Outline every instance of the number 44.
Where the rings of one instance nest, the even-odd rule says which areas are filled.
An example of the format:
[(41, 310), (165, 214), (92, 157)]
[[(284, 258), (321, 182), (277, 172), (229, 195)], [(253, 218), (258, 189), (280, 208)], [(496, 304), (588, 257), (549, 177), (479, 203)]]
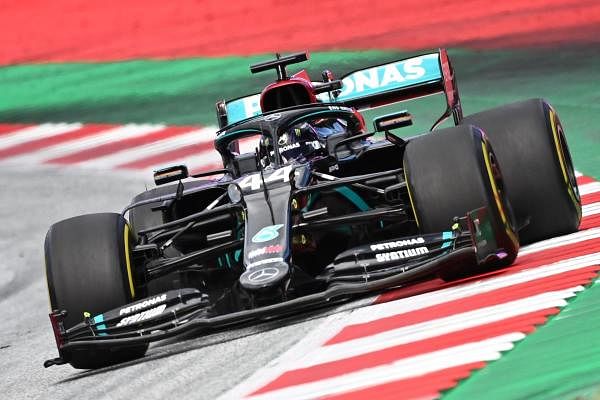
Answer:
[[(265, 183), (278, 182), (289, 182), (290, 174), (292, 170), (292, 166), (287, 166), (275, 170), (269, 175), (264, 177)], [(238, 185), (243, 189), (247, 189), (256, 190), (260, 189), (262, 185), (262, 179), (259, 172), (251, 175), (247, 176), (240, 181)]]

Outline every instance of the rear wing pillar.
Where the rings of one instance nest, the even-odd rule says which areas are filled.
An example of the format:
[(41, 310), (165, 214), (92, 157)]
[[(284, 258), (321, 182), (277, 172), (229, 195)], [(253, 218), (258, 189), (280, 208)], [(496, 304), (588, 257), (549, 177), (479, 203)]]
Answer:
[(452, 114), (455, 125), (459, 125), (463, 118), (463, 112), (459, 94), (456, 82), (454, 70), (449, 59), (446, 49), (439, 49), (440, 59), (440, 65), (442, 73), (443, 85), (448, 107), (446, 111), (446, 115)]

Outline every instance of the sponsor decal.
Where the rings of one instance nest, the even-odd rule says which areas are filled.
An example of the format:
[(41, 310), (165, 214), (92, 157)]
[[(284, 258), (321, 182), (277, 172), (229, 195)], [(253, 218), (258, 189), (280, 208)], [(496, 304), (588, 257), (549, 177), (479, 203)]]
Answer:
[(273, 121), (277, 120), (281, 118), (281, 114), (279, 113), (273, 113), (275, 114), (270, 114), (263, 117), (263, 120), (269, 122), (269, 121)]
[(141, 312), (124, 318), (116, 325), (117, 327), (124, 326), (143, 321), (147, 320), (161, 314), (166, 308), (166, 303), (158, 306)]
[(163, 293), (162, 295), (156, 296), (152, 298), (145, 300), (139, 303), (133, 304), (120, 310), (119, 315), (129, 314), (130, 313), (141, 310), (153, 305), (166, 301), (167, 295)]
[(300, 146), (300, 143), (296, 142), (297, 143), (294, 143), (280, 147), (279, 148), (280, 153), (283, 152), (297, 148), (301, 147)]
[[(266, 184), (276, 182), (289, 182), (290, 176), (291, 171), (292, 173), (292, 165), (287, 166), (274, 170), (273, 173), (267, 176), (264, 176), (264, 180)], [(258, 173), (244, 177), (238, 184), (238, 186), (243, 189), (259, 190), (262, 186), (262, 179), (259, 173)]]
[(385, 262), (410, 258), (429, 253), (428, 247), (419, 247), (391, 252), (382, 253), (378, 253), (375, 255), (378, 262)]
[(389, 90), (397, 89), (410, 86), (418, 83), (441, 79), (438, 54), (430, 54), (401, 61), (395, 62), (355, 72), (342, 79), (343, 86), (342, 90), (336, 101), (345, 101), (349, 99), (380, 93)]
[(252, 237), (252, 243), (261, 243), (269, 241), (274, 239), (279, 236), (279, 229), (284, 226), (281, 224), (264, 227)]
[(248, 253), (248, 257), (252, 259), (252, 258), (256, 258), (256, 257), (268, 254), (275, 254), (279, 253), (283, 250), (283, 246), (279, 245), (272, 245), (264, 247), (257, 249), (252, 250)]
[(371, 251), (379, 251), (392, 249), (399, 248), (416, 245), (417, 244), (421, 244), (425, 243), (424, 237), (418, 237), (416, 238), (408, 239), (404, 240), (400, 240), (370, 245)]
[(284, 262), (284, 259), (280, 257), (272, 257), (274, 258), (269, 258), (261, 260), (248, 264), (246, 267), (247, 270), (253, 269), (262, 265), (274, 263), (279, 262)]
[(248, 275), (248, 280), (252, 283), (261, 283), (269, 281), (273, 279), (278, 276), (280, 272), (279, 269), (272, 267), (267, 267), (253, 272)]
[(311, 141), (310, 144), (314, 149), (318, 150), (325, 147), (317, 140), (313, 140), (315, 141)]
[(232, 123), (237, 122), (246, 118), (262, 114), (261, 113), (260, 102), (260, 94), (255, 94), (231, 101), (226, 103), (228, 120), (228, 123)]

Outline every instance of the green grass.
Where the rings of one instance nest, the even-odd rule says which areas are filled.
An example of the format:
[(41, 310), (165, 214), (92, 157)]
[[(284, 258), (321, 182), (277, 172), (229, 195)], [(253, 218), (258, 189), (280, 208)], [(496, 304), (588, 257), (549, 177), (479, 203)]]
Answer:
[[(257, 92), (274, 78), (272, 71), (251, 76), (247, 65), (272, 57), (264, 55), (247, 58), (198, 58), (167, 61), (145, 60), (111, 63), (36, 64), (0, 68), (0, 122), (23, 122), (68, 121), (121, 123), (125, 122), (215, 125), (214, 110), (215, 101)], [(545, 97), (555, 106), (563, 122), (576, 166), (584, 172), (600, 178), (600, 81), (597, 74), (600, 69), (600, 53), (583, 47), (556, 50), (486, 51), (451, 50), (450, 54), (456, 71), (465, 115), (512, 101), (535, 97)], [(304, 64), (313, 77), (318, 79), (322, 70), (329, 67), (338, 76), (355, 69), (405, 57), (412, 54), (395, 52), (368, 51), (364, 52), (313, 53), (310, 61)], [(440, 97), (399, 105), (415, 115), (415, 127), (405, 133), (418, 133), (427, 129), (440, 114), (443, 101)]]

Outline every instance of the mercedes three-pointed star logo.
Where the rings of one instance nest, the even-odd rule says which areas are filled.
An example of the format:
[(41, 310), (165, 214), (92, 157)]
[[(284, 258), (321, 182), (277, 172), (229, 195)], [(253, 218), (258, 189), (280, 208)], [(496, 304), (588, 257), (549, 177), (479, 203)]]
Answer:
[(255, 271), (248, 275), (248, 280), (253, 283), (262, 283), (270, 280), (277, 276), (280, 272), (279, 269), (272, 267), (266, 267), (268, 268), (263, 268), (259, 270)]
[(282, 117), (280, 113), (273, 113), (275, 114), (270, 114), (263, 117), (263, 120), (268, 122), (277, 120)]

